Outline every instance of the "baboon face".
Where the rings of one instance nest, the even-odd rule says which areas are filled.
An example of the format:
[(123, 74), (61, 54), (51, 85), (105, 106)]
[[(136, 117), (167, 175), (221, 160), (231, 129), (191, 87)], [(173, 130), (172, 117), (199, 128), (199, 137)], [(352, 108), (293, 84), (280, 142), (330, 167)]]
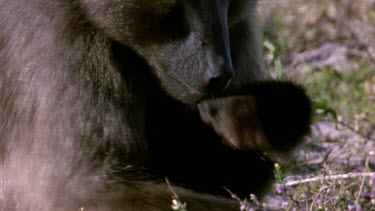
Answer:
[(194, 103), (208, 96), (214, 95), (223, 91), (228, 87), (235, 72), (232, 65), (229, 30), (231, 26), (242, 20), (248, 9), (255, 6), (255, 1), (233, 0), (165, 0), (160, 1), (144, 0), (104, 0), (99, 2), (92, 0), (82, 0), (81, 4), (86, 8), (90, 20), (108, 36), (119, 43), (129, 46), (145, 59), (152, 68), (153, 72), (169, 95), (188, 104)]

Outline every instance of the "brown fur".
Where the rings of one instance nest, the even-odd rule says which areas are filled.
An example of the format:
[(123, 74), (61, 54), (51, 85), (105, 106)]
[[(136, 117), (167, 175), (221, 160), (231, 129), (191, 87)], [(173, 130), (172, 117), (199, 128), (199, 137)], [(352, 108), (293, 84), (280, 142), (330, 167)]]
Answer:
[[(243, 93), (241, 89), (266, 78), (262, 68), (262, 57), (255, 15), (255, 1), (239, 0), (235, 2), (216, 0), (169, 0), (163, 1), (135, 0), (0, 0), (0, 206), (0, 210), (79, 210), (82, 206), (86, 210), (170, 210), (171, 193), (164, 184), (164, 178), (168, 177), (182, 200), (188, 202), (188, 210), (237, 210), (235, 202), (229, 199), (223, 185), (243, 197), (252, 192), (258, 194), (264, 193), (272, 178), (273, 161), (262, 158), (256, 150), (242, 150), (242, 146), (253, 145), (249, 140), (231, 139), (232, 146), (238, 145), (239, 150), (223, 145), (220, 136), (238, 136), (236, 118), (243, 118), (250, 123), (247, 127), (240, 126), (239, 131), (272, 128), (274, 119), (284, 122), (289, 119), (269, 118), (266, 112), (258, 112), (258, 107), (252, 104), (262, 98), (254, 91)], [(225, 107), (235, 105), (231, 102), (222, 108), (220, 101), (213, 101), (220, 113), (235, 123), (232, 130), (231, 122), (212, 122), (223, 127), (217, 133), (203, 122), (196, 104), (219, 96), (228, 97), (236, 94), (249, 95), (243, 102), (244, 117)], [(271, 127), (264, 127), (251, 119), (258, 114), (263, 114), (257, 119)], [(297, 137), (304, 135), (306, 131), (297, 129)], [(260, 138), (256, 145), (270, 144)], [(279, 140), (276, 136), (266, 140)], [(266, 100), (260, 107), (269, 105)], [(251, 137), (253, 132), (246, 131)]]

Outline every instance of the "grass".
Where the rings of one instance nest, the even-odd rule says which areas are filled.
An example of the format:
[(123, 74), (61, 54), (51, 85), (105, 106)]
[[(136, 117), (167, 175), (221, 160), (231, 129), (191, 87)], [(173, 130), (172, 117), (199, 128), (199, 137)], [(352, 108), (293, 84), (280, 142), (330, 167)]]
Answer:
[[(375, 134), (375, 42), (371, 42), (375, 37), (374, 0), (364, 0), (360, 2), (348, 0), (318, 0), (314, 1), (300, 0), (288, 0), (282, 1), (271, 0), (261, 3), (261, 17), (264, 28), (266, 63), (271, 75), (276, 78), (293, 80), (304, 85), (314, 102), (317, 124), (331, 122), (337, 126), (323, 130), (333, 131), (336, 135), (328, 137), (314, 130), (312, 135), (295, 160), (291, 160), (289, 164), (283, 168), (288, 170), (286, 175), (280, 182), (280, 172), (275, 173), (277, 183), (273, 191), (265, 200), (274, 210), (375, 210), (375, 146), (374, 142)], [(336, 48), (345, 50), (343, 57), (335, 61), (337, 57), (334, 51), (330, 54), (321, 47), (328, 43)], [(320, 154), (321, 159), (318, 163), (310, 162), (315, 153)], [(298, 60), (302, 55), (305, 60)]]

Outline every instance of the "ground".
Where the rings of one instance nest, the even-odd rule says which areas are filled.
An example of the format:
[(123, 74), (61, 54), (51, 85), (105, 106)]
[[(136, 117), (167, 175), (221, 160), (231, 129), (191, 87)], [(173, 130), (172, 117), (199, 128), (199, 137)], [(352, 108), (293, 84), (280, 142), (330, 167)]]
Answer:
[(268, 0), (260, 2), (260, 18), (264, 32), (266, 63), (271, 75), (276, 78), (290, 79), (303, 84), (314, 102), (315, 120), (311, 134), (306, 141), (295, 153), (296, 157), (275, 173), (278, 181), (273, 190), (260, 204), (263, 210), (375, 210), (375, 0), (317, 0), (313, 1), (303, 0)]

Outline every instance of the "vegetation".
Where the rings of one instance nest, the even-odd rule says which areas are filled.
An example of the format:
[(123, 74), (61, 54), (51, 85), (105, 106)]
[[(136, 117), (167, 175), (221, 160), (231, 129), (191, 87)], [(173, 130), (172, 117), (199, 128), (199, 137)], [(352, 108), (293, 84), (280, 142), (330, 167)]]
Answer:
[(274, 191), (265, 198), (263, 209), (292, 210), (375, 210), (375, 56), (375, 0), (317, 0), (313, 1), (303, 0), (270, 0), (261, 2), (260, 9), (264, 31), (266, 60), (267, 67), (274, 77), (293, 80), (304, 84), (314, 103), (316, 114), (316, 121), (306, 145), (301, 146), (301, 150), (296, 153), (297, 158), (282, 168), (289, 170), (280, 183), (280, 169), (275, 174), (278, 183), (274, 187)]

